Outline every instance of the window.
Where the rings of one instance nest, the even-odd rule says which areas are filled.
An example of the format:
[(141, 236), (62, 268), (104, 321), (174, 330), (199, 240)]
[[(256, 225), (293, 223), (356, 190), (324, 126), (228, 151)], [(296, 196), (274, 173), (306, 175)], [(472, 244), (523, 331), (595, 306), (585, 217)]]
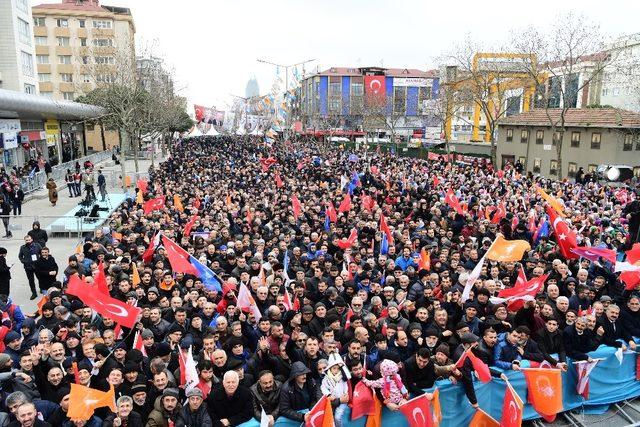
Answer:
[(85, 28), (86, 24), (86, 21), (83, 19), (79, 19), (78, 21), (80, 29), (81, 28)]
[(53, 92), (49, 91), (40, 91), (40, 95), (45, 97), (52, 98), (53, 98)]
[(51, 80), (51, 74), (49, 73), (38, 73), (38, 78), (39, 82), (50, 82)]
[(113, 40), (114, 39), (106, 38), (102, 38), (98, 39), (93, 39), (93, 45), (97, 47), (105, 47), (112, 46), (114, 45)]
[(568, 165), (568, 176), (571, 177), (575, 177), (578, 168), (577, 167), (577, 163), (573, 162), (569, 162)]
[(571, 147), (572, 147), (576, 148), (580, 146), (580, 137), (581, 133), (579, 132), (572, 132), (571, 139)]
[(87, 39), (85, 38), (80, 38), (80, 44), (81, 46), (86, 47), (87, 45)]
[(431, 99), (431, 95), (432, 89), (431, 87), (420, 87), (419, 89), (418, 100), (419, 106), (423, 106), (424, 108), (426, 101)]
[(35, 44), (39, 46), (43, 46), (47, 45), (47, 37), (45, 36), (37, 36), (33, 39), (35, 40)]
[(28, 1), (29, 0), (17, 0), (17, 9), (21, 11), (21, 12), (28, 13), (29, 8)]
[(34, 85), (30, 84), (24, 84), (24, 92), (27, 94), (34, 94), (36, 93), (36, 89)]
[(95, 63), (98, 64), (108, 64), (113, 65), (114, 63), (114, 58), (109, 56), (103, 57), (105, 56), (98, 56), (96, 57), (95, 58)]
[(513, 140), (513, 129), (507, 129), (506, 132), (506, 142), (512, 142)]
[(529, 130), (522, 130), (521, 133), (521, 143), (527, 143), (529, 139)]
[(595, 164), (589, 164), (587, 169), (588, 173), (589, 173), (593, 174), (597, 169), (597, 165)]
[(393, 109), (394, 113), (401, 114), (405, 114), (406, 92), (406, 87), (394, 87), (394, 96)]
[(36, 55), (36, 60), (38, 64), (49, 64), (49, 55)]
[(592, 134), (591, 143), (591, 149), (600, 149), (601, 141), (601, 133), (597, 132), (593, 132)]
[(33, 59), (32, 55), (26, 52), (22, 51), (21, 52), (22, 73), (27, 76), (34, 76), (34, 70)]
[(633, 173), (635, 177), (640, 178), (640, 166), (636, 167), (633, 168)]
[(525, 165), (526, 163), (526, 157), (524, 156), (520, 156), (519, 155), (518, 160), (520, 163), (520, 164)]
[(74, 92), (63, 92), (63, 99), (72, 101), (74, 98)]
[(43, 17), (35, 17), (33, 18), (34, 26), (43, 27), (45, 26), (45, 18)]
[(555, 175), (557, 174), (558, 164), (557, 160), (550, 160), (550, 169), (549, 171), (550, 175)]
[(539, 158), (534, 158), (533, 171), (535, 173), (540, 173), (541, 167), (541, 159)]
[(65, 82), (73, 82), (73, 77), (71, 73), (61, 73), (60, 76), (62, 81)]
[(18, 28), (19, 38), (20, 42), (26, 45), (31, 45), (31, 34), (28, 22), (18, 18)]
[(69, 46), (70, 38), (68, 37), (57, 37), (57, 42), (58, 46), (68, 47)]
[[(99, 74), (95, 80), (99, 83), (114, 83), (115, 81), (115, 76), (108, 74)], [(339, 110), (340, 105), (339, 101), (338, 103), (338, 107), (337, 107)]]
[(59, 55), (58, 58), (59, 64), (71, 64), (71, 56), (69, 55)]
[(81, 59), (82, 63), (85, 64), (89, 64), (90, 60), (88, 56), (82, 56)]
[(537, 130), (536, 133), (536, 144), (541, 145), (543, 144), (544, 140), (544, 131), (542, 130)]
[(57, 22), (57, 27), (64, 28), (68, 28), (69, 25), (68, 20), (69, 19), (63, 18), (59, 18), (55, 21)]
[(563, 136), (563, 132), (561, 131), (555, 131), (553, 135), (552, 144), (554, 146), (562, 142)]
[(108, 20), (94, 20), (93, 23), (93, 28), (100, 29), (111, 29), (112, 27), (112, 21)]
[(633, 147), (633, 134), (625, 134), (624, 137), (623, 147), (623, 151), (632, 151)]
[(82, 76), (81, 74), (80, 81), (83, 83), (91, 83), (91, 76), (86, 74), (83, 74)]

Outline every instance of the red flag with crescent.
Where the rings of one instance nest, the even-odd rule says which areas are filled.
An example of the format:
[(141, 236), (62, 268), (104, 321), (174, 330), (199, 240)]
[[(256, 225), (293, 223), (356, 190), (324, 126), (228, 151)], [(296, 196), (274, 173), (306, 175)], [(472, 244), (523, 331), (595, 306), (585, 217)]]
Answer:
[(278, 161), (275, 158), (271, 157), (267, 158), (260, 158), (260, 163), (262, 168), (262, 172), (267, 172), (270, 167)]
[(386, 234), (389, 245), (393, 245), (393, 236), (384, 216), (381, 211), (380, 218), (380, 231)]
[(368, 99), (384, 99), (386, 90), (385, 83), (385, 76), (364, 76), (365, 90), (365, 94)]
[(434, 426), (433, 419), (431, 412), (431, 404), (426, 394), (420, 395), (399, 406), (398, 410), (405, 415), (409, 427), (430, 427)]
[(189, 253), (182, 248), (175, 242), (165, 236), (162, 236), (162, 240), (166, 253), (168, 259), (172, 269), (175, 272), (182, 272), (180, 273), (199, 275), (198, 270), (190, 263), (189, 258), (190, 257)]
[(326, 208), (327, 215), (328, 215), (331, 222), (337, 222), (337, 213), (335, 208), (332, 202), (330, 201), (329, 201)]
[(152, 259), (155, 251), (158, 245), (159, 245), (160, 235), (158, 234), (154, 234), (154, 235), (151, 239), (148, 247), (143, 254), (142, 258), (145, 263), (149, 263)]
[(502, 411), (502, 417), (500, 421), (500, 427), (520, 427), (522, 423), (523, 410), (524, 404), (519, 396), (513, 388), (510, 383), (506, 382), (507, 386), (505, 393)]
[(294, 218), (297, 220), (300, 215), (301, 211), (301, 204), (297, 196), (296, 195), (292, 195), (291, 200)]
[(457, 212), (457, 213), (462, 215), (464, 212), (461, 205), (460, 204), (452, 189), (448, 189), (448, 190), (445, 197), (445, 202)]
[(553, 228), (556, 240), (560, 248), (562, 256), (568, 259), (576, 259), (580, 257), (571, 250), (577, 246), (576, 232), (570, 229), (568, 223), (560, 216), (556, 212), (556, 211), (547, 205), (546, 210)]
[(305, 423), (305, 427), (333, 427), (334, 425), (333, 411), (331, 405), (331, 403), (325, 394), (314, 406), (309, 412), (309, 417)]
[(339, 206), (338, 211), (338, 212), (342, 213), (343, 212), (349, 212), (351, 209), (351, 198), (350, 194), (347, 194)]
[(165, 198), (164, 196), (160, 196), (149, 200), (144, 203), (143, 207), (144, 213), (145, 215), (157, 210), (163, 209), (165, 206)]
[(521, 370), (524, 374), (527, 383), (528, 399), (535, 409), (543, 418), (549, 422), (553, 421), (558, 413), (563, 411), (562, 394), (562, 378), (560, 369), (550, 369), (529, 368)]
[(534, 300), (536, 295), (541, 291), (548, 276), (548, 274), (543, 276), (535, 277), (528, 281), (519, 274), (518, 279), (514, 287), (501, 290), (498, 294), (498, 298), (502, 298), (508, 301), (508, 311), (517, 311), (523, 307), (525, 301)]
[(356, 384), (353, 391), (351, 420), (355, 420), (366, 415), (373, 415), (375, 411), (374, 394), (371, 388), (367, 387), (363, 381), (361, 381)]
[(184, 236), (188, 238), (190, 236), (191, 232), (196, 220), (198, 219), (198, 215), (193, 215), (189, 222), (185, 225), (185, 227), (183, 235)]
[(284, 185), (284, 184), (279, 173), (277, 171), (274, 176), (275, 181), (277, 189), (278, 188), (282, 188)]
[(77, 297), (84, 303), (102, 316), (110, 318), (125, 327), (129, 328), (133, 328), (141, 311), (141, 308), (126, 304), (126, 303), (95, 291), (95, 288), (82, 281), (76, 274), (69, 278), (68, 286), (66, 293)]
[(355, 242), (357, 238), (357, 229), (353, 228), (350, 233), (349, 237), (346, 239), (340, 239), (337, 244), (343, 250), (344, 250), (351, 247)]

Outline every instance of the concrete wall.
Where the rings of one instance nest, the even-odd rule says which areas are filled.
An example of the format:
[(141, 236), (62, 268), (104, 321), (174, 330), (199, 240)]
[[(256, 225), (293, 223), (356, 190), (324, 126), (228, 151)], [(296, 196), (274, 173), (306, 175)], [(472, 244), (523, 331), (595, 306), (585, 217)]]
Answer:
[[(633, 139), (633, 143), (630, 151), (624, 151), (625, 132), (616, 129), (602, 128), (568, 128), (562, 139), (562, 177), (552, 174), (551, 168), (552, 164), (557, 158), (557, 145), (553, 145), (551, 127), (533, 126), (498, 126), (497, 157), (498, 166), (501, 167), (509, 159), (504, 156), (514, 156), (514, 161), (521, 160), (526, 166), (526, 170), (541, 174), (546, 177), (564, 178), (570, 176), (570, 172), (582, 167), (585, 172), (602, 164), (620, 164), (635, 167), (640, 165), (640, 144), (638, 140), (639, 134), (637, 129), (630, 130)], [(592, 138), (594, 133), (600, 133), (600, 149), (592, 148)], [(571, 141), (574, 132), (580, 135), (579, 146), (573, 147)], [(521, 134), (522, 130), (529, 130), (528, 143), (521, 142)], [(513, 133), (513, 138), (511, 142), (506, 142), (509, 128)], [(539, 130), (542, 134), (542, 144), (538, 143), (536, 138)], [(533, 168), (540, 165), (539, 171)]]

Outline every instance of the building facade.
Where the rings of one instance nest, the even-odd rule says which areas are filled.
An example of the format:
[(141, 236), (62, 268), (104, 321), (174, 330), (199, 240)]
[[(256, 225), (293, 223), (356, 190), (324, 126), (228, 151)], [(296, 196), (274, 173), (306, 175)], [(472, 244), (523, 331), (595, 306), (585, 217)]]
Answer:
[[(534, 109), (528, 112), (504, 118), (499, 121), (497, 143), (497, 161), (500, 169), (509, 163), (521, 162), (527, 171), (547, 177), (560, 179), (574, 176), (580, 167), (586, 172), (594, 171), (599, 165), (626, 165), (634, 168), (634, 174), (640, 177), (640, 114), (612, 108), (583, 108), (581, 109), (569, 109), (565, 117), (566, 124), (564, 133), (560, 131), (552, 132), (546, 109)], [(561, 140), (563, 177), (558, 176), (557, 147)], [(550, 109), (549, 113), (556, 123), (559, 117), (559, 109)]]
[(640, 112), (640, 73), (639, 69), (640, 61), (640, 32), (632, 35), (619, 38), (607, 47), (607, 52), (609, 52), (613, 62), (612, 67), (606, 67), (602, 76), (600, 97), (599, 101), (601, 105), (607, 105), (636, 112)]
[[(437, 98), (439, 83), (437, 72), (412, 69), (384, 68), (378, 67), (351, 68), (333, 67), (304, 78), (301, 82), (297, 112), (304, 128), (319, 128), (328, 127), (349, 130), (361, 130), (366, 127), (366, 117), (370, 110), (367, 100), (373, 97), (383, 100), (380, 115), (384, 115), (395, 122), (397, 135), (411, 135), (414, 130), (437, 125), (430, 114), (431, 103)], [(381, 126), (380, 131), (388, 130)]]
[[(33, 6), (34, 40), (40, 94), (56, 100), (72, 100), (91, 91), (103, 83), (107, 84), (113, 81), (114, 75), (135, 62), (135, 45), (134, 41), (135, 29), (133, 18), (129, 9), (125, 8), (101, 5), (98, 0), (64, 0), (60, 3)], [(89, 151), (99, 151), (103, 149), (103, 134), (106, 147), (110, 148), (118, 143), (117, 132), (108, 130), (103, 133), (98, 125), (89, 125), (86, 133), (87, 137), (86, 146)]]
[(38, 94), (38, 84), (35, 61), (35, 54), (31, 10), (29, 6), (29, 0), (0, 0), (0, 88), (34, 94)]

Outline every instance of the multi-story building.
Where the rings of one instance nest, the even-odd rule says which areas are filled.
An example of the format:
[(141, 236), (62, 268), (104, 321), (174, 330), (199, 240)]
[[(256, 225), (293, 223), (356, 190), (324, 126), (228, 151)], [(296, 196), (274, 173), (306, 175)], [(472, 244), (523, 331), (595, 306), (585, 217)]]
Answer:
[[(99, 0), (64, 0), (55, 4), (41, 4), (33, 7), (34, 39), (40, 94), (59, 100), (72, 100), (91, 91), (101, 84), (113, 81), (116, 73), (123, 73), (125, 68), (133, 67), (135, 59), (135, 47), (134, 40), (135, 28), (133, 18), (128, 8), (101, 5)], [(102, 133), (98, 126), (87, 126), (87, 148), (92, 151), (100, 151), (103, 147)], [(106, 131), (104, 145), (110, 148), (118, 143), (117, 133), (113, 131)]]
[(29, 0), (0, 0), (0, 88), (34, 94), (38, 92), (38, 83), (35, 62), (35, 55), (32, 24), (31, 10), (29, 6)]
[[(429, 105), (437, 96), (439, 88), (439, 79), (436, 71), (425, 71), (414, 69), (371, 67), (350, 68), (340, 67), (333, 67), (302, 79), (299, 91), (299, 103), (295, 108), (304, 128), (318, 128), (329, 127), (347, 130), (373, 130), (365, 124), (369, 111), (368, 100), (373, 98), (382, 99), (382, 109), (379, 114), (387, 117), (387, 123), (393, 122), (393, 134), (409, 136), (416, 130), (439, 125), (434, 122)], [(379, 126), (379, 131), (390, 132), (383, 126)]]
[[(572, 108), (567, 110), (565, 117), (565, 132), (551, 130), (549, 116), (557, 123), (559, 119), (560, 109), (548, 109), (536, 108), (524, 113), (504, 118), (499, 121), (497, 141), (497, 165), (502, 168), (508, 163), (521, 162), (528, 171), (548, 177), (562, 178), (571, 177), (581, 168), (586, 172), (592, 172), (600, 165), (626, 165), (634, 168), (634, 174), (640, 177), (640, 114), (628, 111), (611, 108)], [(557, 146), (561, 140), (562, 177), (558, 177)]]
[(172, 93), (174, 92), (174, 84), (172, 76), (166, 68), (163, 59), (156, 57), (151, 56), (147, 57), (136, 57), (136, 69), (138, 82), (147, 90), (151, 90), (154, 85), (158, 85)]
[(610, 67), (606, 67), (602, 77), (600, 98), (598, 102), (602, 105), (607, 105), (632, 111), (640, 112), (640, 32), (632, 35), (621, 37), (606, 47), (606, 51), (610, 53), (612, 63)]

